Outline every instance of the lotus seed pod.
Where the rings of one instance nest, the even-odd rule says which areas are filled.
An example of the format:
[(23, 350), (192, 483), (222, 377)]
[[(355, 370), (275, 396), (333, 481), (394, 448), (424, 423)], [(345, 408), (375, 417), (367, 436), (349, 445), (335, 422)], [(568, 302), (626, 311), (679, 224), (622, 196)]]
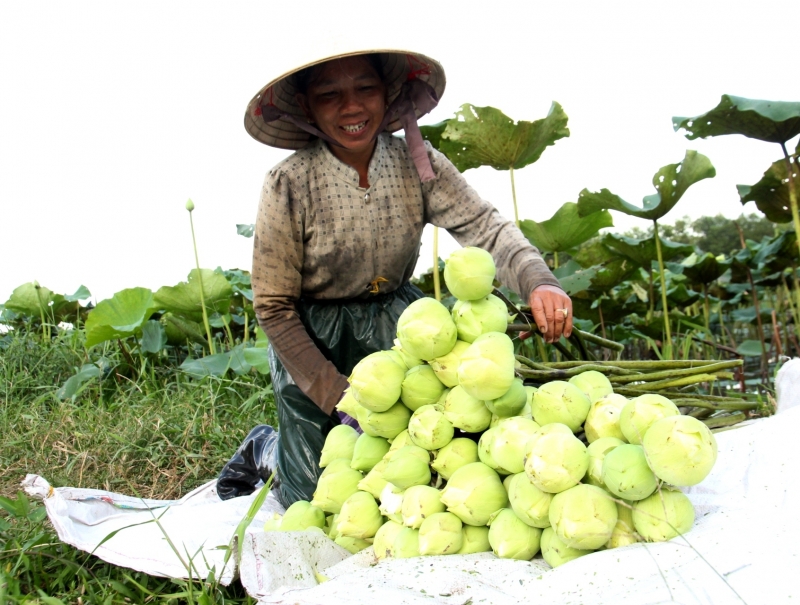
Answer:
[[(384, 412), (376, 412), (368, 410), (363, 415), (363, 424), (361, 414), (358, 420), (364, 431), (366, 433), (388, 439), (392, 439), (398, 435), (407, 428), (411, 415), (411, 411), (399, 402), (394, 405)], [(368, 426), (371, 431), (366, 431)]]
[(554, 568), (595, 551), (591, 550), (582, 550), (570, 547), (562, 540), (558, 537), (551, 526), (543, 530), (541, 541), (541, 550), (543, 558), (550, 566)]
[(595, 370), (589, 370), (571, 377), (568, 381), (580, 389), (589, 399), (592, 404), (599, 399), (613, 393), (613, 388), (608, 378), (603, 374)]
[(471, 554), (491, 551), (492, 549), (488, 539), (488, 534), (489, 528), (486, 526), (479, 526), (463, 525), (462, 529), (463, 539), (462, 547), (457, 554)]
[(620, 413), (620, 427), (626, 440), (632, 444), (641, 445), (643, 437), (652, 424), (663, 417), (676, 416), (681, 413), (671, 400), (661, 395), (649, 393), (637, 397), (629, 401), (622, 409)]
[(622, 408), (628, 403), (628, 399), (622, 395), (611, 393), (593, 402), (588, 413), (584, 426), (587, 441), (591, 444), (596, 440), (605, 437), (612, 437), (626, 441), (620, 426), (620, 416)]
[(497, 428), (490, 428), (483, 433), (480, 438), (478, 444), (478, 453), (480, 461), (494, 470), (500, 475), (508, 475), (512, 473), (498, 464), (491, 454), (492, 449), (492, 445), (497, 434)]
[(353, 494), (358, 491), (358, 485), (363, 477), (360, 472), (349, 468), (349, 461), (348, 468), (337, 472), (323, 473), (318, 480), (317, 486), (310, 504), (328, 513), (339, 513), (344, 502)]
[(542, 530), (525, 524), (510, 508), (503, 508), (495, 513), (490, 520), (488, 538), (494, 554), (500, 558), (520, 560), (531, 560), (540, 548), (540, 541)]
[(471, 343), (480, 335), (489, 332), (505, 332), (508, 324), (508, 310), (504, 301), (492, 294), (481, 299), (470, 301), (459, 300), (453, 307), (452, 316), (457, 329), (457, 339)]
[(527, 394), (522, 380), (518, 378), (514, 378), (511, 386), (507, 392), (499, 398), (485, 402), (486, 407), (493, 413), (501, 417), (511, 417), (517, 415), (524, 407), (527, 401)]
[(400, 559), (420, 556), (419, 545), (419, 530), (407, 527), (403, 527), (396, 535), (392, 548), (394, 558)]
[(440, 491), (433, 487), (426, 485), (417, 485), (408, 488), (403, 495), (402, 508), (401, 510), (402, 514), (403, 524), (408, 527), (419, 529), (423, 521), (432, 514), (445, 511), (445, 506), (440, 499)]
[(556, 423), (539, 428), (527, 443), (524, 465), (525, 472), (532, 483), (541, 490), (551, 493), (561, 492), (577, 484), (586, 473), (588, 466), (588, 454), (585, 445), (574, 435), (569, 427)]
[(589, 462), (586, 474), (583, 481), (592, 485), (605, 488), (602, 478), (603, 461), (606, 455), (611, 451), (618, 446), (623, 445), (624, 441), (615, 437), (603, 437), (593, 442), (587, 447), (587, 451), (589, 458)]
[(398, 339), (394, 339), (394, 345), (391, 349), (398, 353), (408, 371), (412, 368), (422, 364), (423, 360), (419, 358), (413, 356), (403, 349)]
[(410, 369), (406, 374), (401, 387), (401, 400), (410, 410), (415, 411), (421, 406), (437, 403), (442, 394), (446, 388), (437, 377), (432, 367), (427, 365), (418, 365)]
[(550, 526), (549, 513), (550, 505), (554, 495), (541, 490), (534, 485), (523, 471), (511, 476), (507, 489), (511, 508), (520, 519), (528, 525), (542, 529)]
[(443, 412), (443, 406), (438, 405), (425, 405), (417, 409), (410, 418), (408, 426), (409, 435), (414, 444), (427, 450), (437, 450), (444, 446), (452, 440), (454, 433), (453, 425), (446, 417)]
[(280, 531), (302, 531), (312, 527), (317, 527), (321, 529), (325, 526), (325, 516), (324, 512), (307, 501), (299, 500), (290, 505), (284, 514), (280, 526)]
[(391, 445), (390, 446), (389, 451), (393, 451), (402, 447), (406, 445), (413, 445), (413, 441), (412, 441), (407, 429), (402, 431), (394, 438), (389, 441)]
[(686, 495), (679, 491), (666, 488), (662, 488), (647, 498), (634, 503), (632, 516), (635, 529), (644, 541), (655, 542), (665, 541), (686, 533), (692, 528), (695, 518), (695, 513), (691, 502)]
[(505, 394), (511, 386), (514, 380), (515, 361), (513, 343), (507, 334), (498, 332), (489, 332), (478, 337), (467, 349), (463, 354), (458, 369), (458, 377), (459, 385), (472, 396), (483, 401), (495, 399)]
[(385, 412), (398, 402), (401, 392), (401, 385), (405, 376), (405, 369), (387, 351), (378, 351), (365, 357), (354, 367), (348, 380), (351, 385), (349, 391), (362, 406), (373, 412)]
[(583, 550), (599, 549), (608, 541), (617, 522), (618, 516), (616, 504), (609, 494), (601, 488), (591, 485), (579, 484), (554, 496), (550, 508), (550, 522), (558, 537), (571, 547)]
[(710, 472), (716, 460), (717, 452), (717, 444), (714, 436), (705, 424), (693, 417), (680, 415), (667, 417), (653, 423), (645, 434), (643, 443), (649, 465), (657, 477), (668, 483), (678, 486), (691, 486), (700, 483)]
[(457, 554), (462, 547), (464, 540), (463, 525), (460, 519), (454, 514), (447, 512), (438, 512), (432, 514), (424, 519), (419, 528), (419, 550), (421, 555), (440, 555)]
[(278, 513), (273, 513), (271, 517), (268, 518), (264, 525), (263, 530), (268, 532), (269, 531), (278, 531), (280, 528), (282, 520), (282, 516)]
[(496, 271), (494, 260), (489, 252), (475, 247), (465, 247), (452, 253), (446, 261), (443, 276), (447, 288), (453, 296), (460, 300), (477, 300), (485, 297), (493, 291), (493, 283)]
[[(429, 463), (430, 459), (429, 454), (425, 449), (412, 445), (395, 450), (387, 459), (386, 465), (381, 476), (390, 483), (404, 490), (414, 485), (424, 485), (429, 483), (431, 479)], [(424, 457), (419, 453), (424, 451)]]
[(632, 515), (632, 503), (628, 502), (617, 502), (618, 519), (611, 536), (605, 546), (610, 549), (621, 547), (636, 543), (639, 541), (634, 527)]
[(324, 469), (332, 460), (340, 458), (352, 459), (355, 445), (359, 435), (355, 428), (348, 425), (342, 424), (336, 426), (331, 429), (325, 439), (320, 458), (319, 466)]
[(502, 419), (495, 428), (496, 432), (494, 439), (490, 442), (490, 454), (499, 466), (514, 474), (522, 472), (524, 468), (524, 459), (528, 441), (540, 427), (535, 421), (516, 416)]
[(453, 426), (469, 433), (478, 433), (487, 429), (490, 425), (492, 415), (482, 400), (471, 395), (460, 386), (454, 386), (448, 393), (443, 406), (443, 413)]
[(451, 351), (456, 341), (457, 333), (455, 325), (447, 308), (433, 298), (424, 297), (411, 303), (399, 317), (397, 325), (397, 336), (403, 350), (414, 357), (427, 361), (445, 355)]
[(657, 479), (648, 465), (642, 445), (624, 444), (616, 447), (605, 456), (603, 463), (602, 480), (607, 490), (616, 496), (627, 500), (636, 501), (644, 499), (655, 491), (657, 484)]
[(365, 433), (360, 435), (356, 441), (351, 462), (351, 468), (364, 472), (370, 471), (383, 457), (389, 450), (389, 444), (387, 440), (381, 437), (373, 437)]
[(465, 465), (479, 460), (478, 451), (478, 446), (472, 439), (461, 437), (453, 439), (447, 444), (439, 450), (431, 466), (443, 479), (448, 480), (457, 469)]
[(352, 554), (355, 554), (372, 545), (369, 542), (363, 539), (344, 536), (340, 535), (334, 540), (336, 544), (343, 547)]
[(372, 538), (384, 522), (376, 501), (372, 495), (363, 491), (356, 491), (342, 504), (337, 523), (337, 530), (340, 536), (363, 539)]
[(448, 511), (457, 515), (466, 525), (485, 525), (493, 513), (508, 505), (508, 497), (500, 479), (496, 472), (481, 462), (476, 462), (466, 465), (455, 471), (441, 493), (441, 500), (446, 506)]
[(388, 482), (383, 477), (383, 471), (387, 464), (385, 457), (375, 465), (364, 477), (357, 485), (358, 489), (370, 493), (374, 498), (379, 499)]
[(457, 340), (452, 350), (445, 355), (436, 358), (429, 361), (429, 365), (434, 371), (438, 379), (447, 387), (452, 388), (458, 384), (458, 368), (462, 355), (471, 344), (460, 340)]
[(337, 411), (342, 412), (352, 417), (357, 419), (358, 409), (362, 407), (355, 398), (350, 391), (350, 387), (345, 391), (342, 397), (336, 406)]
[(586, 419), (591, 405), (588, 397), (576, 386), (565, 381), (556, 380), (543, 384), (534, 394), (532, 400), (532, 414), (535, 421), (542, 426), (552, 423), (566, 424), (573, 432), (577, 432)]
[(401, 523), (403, 522), (402, 511), (402, 504), (405, 492), (392, 484), (387, 482), (380, 494), (379, 501), (379, 510), (381, 514), (391, 520)]
[(393, 520), (390, 520), (383, 524), (374, 537), (373, 544), (374, 552), (377, 559), (381, 560), (394, 557), (393, 550), (394, 542), (399, 532), (404, 529), (403, 525)]

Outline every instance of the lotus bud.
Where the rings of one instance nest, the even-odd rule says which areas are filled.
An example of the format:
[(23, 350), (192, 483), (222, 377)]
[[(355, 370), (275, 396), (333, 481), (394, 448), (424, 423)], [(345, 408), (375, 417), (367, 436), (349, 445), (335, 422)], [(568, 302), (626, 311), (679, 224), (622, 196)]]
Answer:
[(485, 401), (485, 404), (492, 413), (502, 417), (511, 417), (517, 415), (524, 407), (527, 401), (527, 394), (522, 379), (515, 378), (509, 390), (503, 395), (497, 399)]
[(566, 425), (556, 423), (540, 427), (529, 440), (526, 450), (524, 465), (525, 472), (532, 483), (541, 490), (551, 493), (561, 492), (577, 484), (587, 471), (588, 465), (588, 454), (585, 446)]
[(623, 445), (623, 441), (615, 437), (603, 437), (593, 442), (587, 447), (587, 451), (589, 458), (589, 462), (586, 474), (584, 478), (584, 482), (603, 488), (605, 488), (602, 478), (603, 461), (606, 455), (611, 451), (618, 446)]
[(411, 411), (402, 404), (398, 402), (384, 412), (378, 412), (367, 410), (363, 415), (359, 415), (358, 420), (365, 433), (375, 436), (391, 439), (395, 437), (408, 427), (408, 423), (411, 416)]
[(505, 332), (508, 324), (508, 312), (505, 302), (492, 294), (478, 300), (468, 301), (460, 300), (455, 303), (452, 312), (452, 316), (457, 329), (457, 339), (471, 343), (480, 335), (489, 332)]
[(632, 515), (632, 503), (626, 502), (617, 502), (618, 519), (611, 536), (605, 546), (610, 549), (626, 546), (632, 544), (637, 543), (639, 540), (634, 527)]
[(393, 550), (395, 540), (399, 532), (405, 528), (402, 524), (393, 520), (390, 520), (383, 524), (374, 537), (373, 546), (376, 558), (380, 561), (386, 558), (390, 558), (394, 557)]
[(364, 539), (373, 537), (384, 521), (380, 512), (376, 501), (371, 494), (361, 491), (356, 491), (342, 504), (337, 523), (337, 529), (340, 536)]
[(526, 396), (526, 403), (523, 408), (517, 415), (533, 419), (532, 412), (532, 404), (533, 396), (538, 389), (532, 386), (525, 386)]
[(666, 488), (662, 488), (647, 498), (634, 503), (632, 516), (635, 529), (644, 540), (650, 542), (656, 542), (665, 541), (686, 533), (692, 528), (695, 518), (694, 509), (691, 502), (686, 495), (679, 491)]
[(643, 443), (649, 465), (657, 477), (668, 483), (678, 486), (691, 486), (701, 482), (710, 472), (716, 460), (717, 452), (717, 444), (713, 435), (706, 425), (693, 417), (680, 415), (668, 417), (654, 422), (645, 434)]
[(449, 480), (455, 471), (465, 465), (479, 460), (478, 451), (478, 446), (472, 439), (462, 437), (453, 439), (447, 444), (439, 450), (431, 466), (443, 479)]
[(307, 501), (299, 500), (290, 505), (284, 514), (280, 526), (280, 531), (302, 531), (312, 527), (323, 528), (325, 525), (325, 516), (324, 512)]
[(489, 528), (486, 526), (479, 526), (463, 525), (462, 529), (463, 539), (462, 547), (457, 554), (471, 554), (491, 551), (492, 549), (488, 539), (488, 534)]
[(379, 437), (373, 437), (365, 433), (360, 435), (356, 441), (351, 462), (351, 468), (361, 471), (366, 472), (370, 471), (383, 457), (389, 450), (389, 444), (386, 439)]
[(412, 369), (412, 368), (422, 364), (423, 360), (419, 358), (413, 356), (403, 349), (398, 339), (394, 339), (394, 345), (392, 348), (392, 350), (398, 353), (407, 369), (408, 370)]
[(424, 405), (416, 410), (412, 415), (409, 421), (408, 428), (409, 434), (414, 444), (427, 450), (437, 450), (444, 446), (452, 440), (454, 433), (453, 425), (446, 417), (443, 412), (443, 406), (435, 405)]
[(511, 386), (514, 380), (515, 357), (513, 343), (507, 334), (499, 332), (489, 332), (478, 337), (467, 349), (463, 354), (458, 369), (458, 382), (471, 396), (484, 401), (498, 398), (505, 394)]
[(385, 480), (401, 489), (405, 490), (414, 485), (427, 485), (431, 479), (429, 463), (430, 459), (428, 451), (417, 446), (410, 445), (391, 452), (391, 456), (387, 458), (387, 463), (382, 475)]
[(367, 422), (367, 417), (371, 412), (359, 404), (356, 410), (356, 415), (354, 416), (363, 432), (371, 436), (376, 437), (381, 436), (378, 431), (372, 428)]
[(497, 428), (490, 428), (481, 435), (478, 444), (478, 453), (480, 461), (494, 470), (500, 475), (508, 475), (513, 473), (499, 465), (493, 457), (491, 452), (495, 449), (493, 446), (494, 440), (497, 434)]
[(334, 540), (336, 544), (344, 548), (353, 555), (372, 545), (369, 542), (363, 539), (340, 535)]
[(336, 528), (336, 524), (338, 521), (338, 514), (332, 514), (326, 516), (326, 520), (327, 534), (331, 540), (335, 540), (339, 535), (338, 531)]
[(401, 386), (401, 392), (400, 399), (410, 410), (415, 411), (422, 406), (437, 403), (446, 387), (440, 382), (431, 366), (427, 365), (418, 365), (410, 369), (406, 374)]
[(451, 294), (460, 300), (475, 300), (483, 298), (490, 294), (493, 289), (493, 283), (496, 271), (494, 260), (489, 252), (475, 247), (465, 247), (452, 253), (446, 261), (443, 274), (445, 283)]
[(352, 417), (357, 419), (358, 415), (358, 410), (362, 407), (355, 398), (350, 391), (350, 387), (345, 391), (341, 399), (336, 405), (337, 411), (342, 412)]
[(320, 478), (330, 474), (337, 473), (344, 470), (351, 470), (351, 458), (339, 458), (331, 461), (328, 464), (323, 470), (321, 474)]
[(622, 409), (620, 413), (620, 427), (627, 441), (632, 444), (641, 445), (643, 437), (654, 422), (668, 416), (676, 416), (681, 413), (672, 401), (661, 395), (649, 393), (637, 397), (629, 401)]
[(475, 462), (466, 465), (455, 471), (441, 493), (441, 500), (446, 506), (448, 511), (454, 513), (465, 523), (469, 525), (485, 525), (493, 513), (508, 505), (508, 497), (500, 479), (496, 472), (486, 465), (480, 462)]
[(489, 444), (491, 456), (499, 466), (514, 474), (522, 472), (524, 468), (524, 459), (528, 441), (540, 427), (535, 421), (516, 416), (502, 419), (495, 428), (496, 432), (494, 439)]
[(617, 522), (618, 516), (616, 504), (609, 494), (601, 488), (592, 485), (580, 484), (555, 495), (550, 505), (550, 522), (558, 537), (570, 547), (585, 550), (600, 548), (608, 541)]
[(398, 559), (415, 557), (420, 556), (419, 545), (419, 530), (407, 527), (403, 527), (396, 535), (392, 548), (394, 557)]
[(559, 423), (567, 425), (573, 432), (577, 432), (587, 417), (591, 404), (589, 398), (576, 386), (565, 381), (556, 380), (544, 384), (534, 394), (532, 400), (532, 411), (533, 419), (541, 426), (552, 423)]
[(380, 499), (379, 510), (381, 514), (391, 520), (401, 523), (403, 522), (402, 511), (402, 504), (405, 492), (392, 484), (387, 482), (380, 494)]
[(509, 487), (512, 480), (515, 475), (511, 474), (502, 478), (502, 484), (508, 494), (509, 491)]
[(444, 305), (432, 298), (424, 297), (411, 303), (399, 317), (397, 325), (397, 336), (404, 351), (413, 356), (428, 361), (447, 354), (451, 351), (456, 342), (457, 330), (448, 310)]
[(569, 547), (566, 543), (557, 536), (552, 527), (549, 527), (543, 530), (541, 541), (541, 548), (543, 559), (553, 568), (554, 568), (595, 551), (591, 550), (582, 550)]
[(589, 399), (592, 404), (599, 399), (613, 393), (613, 388), (608, 378), (603, 374), (595, 370), (589, 370), (576, 375), (569, 378), (568, 382), (579, 388)]
[(612, 437), (626, 441), (620, 426), (620, 416), (622, 408), (628, 403), (628, 399), (621, 395), (612, 393), (593, 401), (584, 424), (584, 429), (587, 440), (590, 444), (596, 440), (605, 437)]
[(385, 351), (378, 351), (365, 357), (354, 367), (348, 380), (351, 386), (349, 390), (360, 404), (369, 410), (375, 412), (385, 412), (398, 402), (401, 392), (401, 385), (405, 376), (405, 370), (392, 356)]
[(440, 499), (440, 491), (433, 487), (426, 485), (417, 485), (409, 487), (405, 492), (402, 503), (402, 514), (403, 524), (408, 527), (419, 529), (424, 519), (435, 513), (445, 511), (445, 506)]
[(407, 429), (405, 429), (395, 437), (389, 441), (391, 444), (389, 451), (393, 451), (398, 449), (406, 445), (413, 445), (413, 441), (412, 441)]
[(443, 406), (443, 413), (453, 426), (469, 433), (480, 433), (489, 427), (492, 415), (482, 400), (471, 395), (460, 386), (454, 386), (448, 393)]
[(318, 480), (317, 486), (310, 504), (328, 513), (339, 513), (344, 502), (358, 490), (358, 484), (363, 478), (361, 472), (349, 468), (348, 462), (348, 469), (337, 472), (323, 473)]
[(618, 446), (609, 452), (604, 458), (602, 472), (602, 480), (609, 492), (621, 498), (633, 501), (643, 500), (655, 491), (657, 484), (657, 479), (648, 465), (642, 445), (624, 444)]
[(532, 527), (543, 528), (550, 527), (549, 510), (553, 495), (540, 489), (533, 484), (523, 471), (511, 476), (507, 489), (511, 508), (521, 520)]
[(340, 458), (352, 459), (356, 441), (359, 435), (355, 428), (348, 425), (342, 424), (336, 426), (331, 429), (325, 439), (320, 458), (319, 466), (324, 469), (332, 460)]
[(510, 508), (503, 508), (492, 515), (489, 521), (489, 529), (488, 538), (494, 554), (500, 558), (530, 561), (540, 549), (540, 541), (542, 530), (525, 524)]
[(436, 358), (429, 361), (430, 366), (434, 371), (438, 379), (447, 387), (452, 388), (458, 384), (458, 367), (460, 363), (461, 357), (470, 344), (461, 340), (457, 340), (453, 348), (445, 355)]
[(410, 369), (406, 363), (405, 358), (398, 350), (393, 347), (392, 349), (382, 351), (385, 355), (389, 357), (402, 369), (404, 373)]
[(387, 464), (386, 457), (375, 465), (364, 477), (357, 485), (358, 489), (370, 493), (374, 498), (379, 499), (388, 482), (383, 477), (383, 472)]
[(462, 547), (464, 540), (463, 525), (460, 519), (454, 514), (447, 512), (438, 512), (432, 514), (424, 519), (419, 528), (419, 550), (421, 555), (440, 555), (457, 554)]
[(264, 525), (263, 530), (268, 532), (269, 531), (278, 531), (280, 528), (282, 520), (282, 516), (278, 513), (273, 513), (267, 520)]

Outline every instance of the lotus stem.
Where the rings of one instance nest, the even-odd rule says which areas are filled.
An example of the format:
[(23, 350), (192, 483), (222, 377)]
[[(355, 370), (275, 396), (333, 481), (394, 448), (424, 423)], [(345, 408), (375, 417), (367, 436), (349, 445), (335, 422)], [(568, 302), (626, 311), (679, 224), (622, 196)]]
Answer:
[(441, 303), (441, 293), (438, 256), (438, 227), (434, 226), (433, 231), (433, 272), (434, 292), (435, 300)]
[[(675, 388), (697, 384), (705, 382), (713, 382), (723, 377), (719, 374), (697, 374), (675, 379), (669, 379), (646, 383), (647, 389), (654, 391), (669, 388)], [(730, 376), (732, 379), (732, 374), (729, 374), (725, 377)]]
[(640, 374), (633, 376), (614, 376), (609, 379), (611, 383), (626, 384), (631, 382), (642, 381), (648, 382), (666, 379), (693, 375), (701, 373), (709, 374), (721, 370), (741, 366), (742, 362), (739, 360), (726, 361), (708, 364), (696, 368), (678, 369), (672, 369), (659, 372), (654, 372), (647, 374)]
[[(620, 360), (618, 361), (594, 361), (593, 364), (598, 365), (608, 365), (622, 368), (649, 371), (690, 368), (704, 366), (720, 363), (714, 360), (666, 360), (632, 361)], [(577, 361), (575, 362), (553, 362), (545, 364), (550, 368), (556, 368), (560, 369), (572, 367), (586, 363)], [(742, 360), (734, 360), (738, 366), (743, 364)]]
[(519, 229), (520, 223), (518, 213), (518, 209), (516, 193), (515, 187), (514, 170), (513, 166), (509, 167), (510, 174), (512, 194), (513, 203), (514, 207), (514, 214), (515, 224)]
[(655, 239), (661, 286), (662, 309), (664, 322), (665, 338), (663, 351), (665, 359), (672, 359), (672, 347), (671, 330), (669, 320), (669, 313), (666, 289), (666, 281), (664, 265), (657, 220), (653, 219), (654, 231), (654, 237)]
[(731, 426), (739, 423), (747, 419), (745, 412), (738, 412), (733, 414), (720, 416), (715, 416), (701, 420), (709, 428), (717, 428)]
[(191, 232), (194, 252), (198, 274), (201, 299), (202, 314), (211, 354), (215, 354), (215, 348), (212, 336), (206, 308), (203, 283), (196, 243), (195, 231), (194, 231), (192, 215), (194, 208), (194, 203), (188, 199), (186, 206), (187, 211), (189, 212)]
[[(720, 403), (740, 403), (748, 399), (744, 397), (728, 397), (695, 393), (689, 393), (677, 391), (668, 391), (662, 390), (658, 393), (674, 401), (689, 397), (694, 400), (706, 401)], [(617, 393), (630, 397), (635, 397), (648, 392), (647, 385), (641, 385), (645, 388), (640, 389), (629, 387), (621, 387), (613, 390)]]
[(671, 399), (676, 406), (683, 406), (713, 410), (740, 411), (755, 410), (760, 408), (759, 402), (738, 402), (720, 403), (704, 401), (690, 397), (683, 399)]

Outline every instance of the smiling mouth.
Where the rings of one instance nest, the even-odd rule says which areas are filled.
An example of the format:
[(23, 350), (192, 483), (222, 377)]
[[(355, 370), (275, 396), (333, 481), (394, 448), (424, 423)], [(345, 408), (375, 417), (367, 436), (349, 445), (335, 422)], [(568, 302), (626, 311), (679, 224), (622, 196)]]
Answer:
[(347, 125), (340, 126), (344, 131), (350, 134), (355, 134), (360, 132), (365, 129), (367, 121), (364, 121), (357, 124)]

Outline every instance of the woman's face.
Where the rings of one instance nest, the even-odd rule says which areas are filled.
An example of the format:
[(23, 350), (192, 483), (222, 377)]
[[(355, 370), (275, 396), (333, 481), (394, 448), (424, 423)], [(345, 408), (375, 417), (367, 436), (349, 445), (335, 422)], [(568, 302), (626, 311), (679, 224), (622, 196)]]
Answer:
[(369, 162), (375, 143), (375, 136), (386, 111), (386, 89), (378, 74), (367, 59), (361, 55), (330, 61), (324, 64), (308, 85), (307, 94), (298, 94), (297, 99), (306, 114), (320, 130), (339, 143), (343, 147), (331, 146), (331, 151), (340, 159), (348, 164)]

